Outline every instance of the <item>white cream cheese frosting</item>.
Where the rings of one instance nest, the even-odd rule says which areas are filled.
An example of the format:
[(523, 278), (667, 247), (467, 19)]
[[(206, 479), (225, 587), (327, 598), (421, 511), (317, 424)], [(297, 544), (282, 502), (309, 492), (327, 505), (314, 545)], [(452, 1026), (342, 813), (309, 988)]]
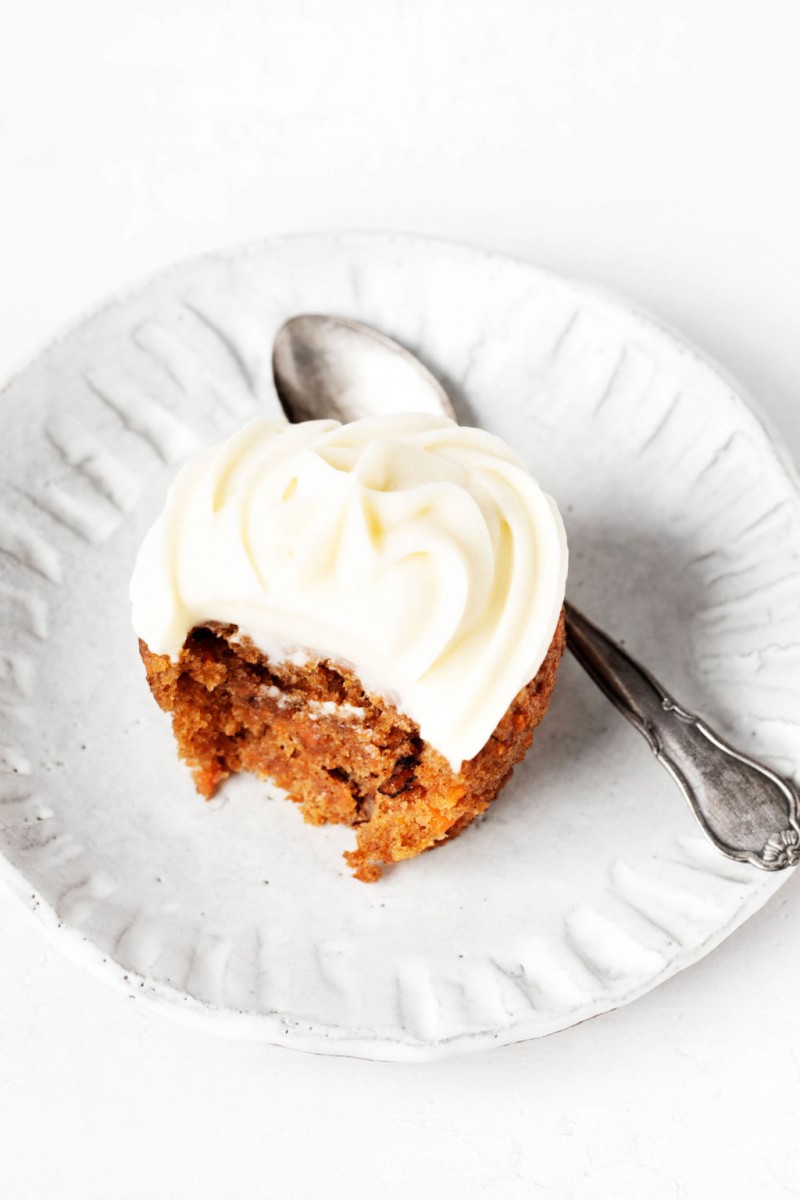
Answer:
[(421, 736), (457, 769), (481, 750), (518, 691), (533, 678), (547, 653), (563, 603), (567, 565), (566, 538), (555, 503), (538, 487), (520, 458), (500, 438), (437, 416), (394, 413), (342, 425), (329, 419), (290, 425), (276, 419), (254, 419), (225, 442), (199, 454), (178, 473), (163, 510), (141, 546), (131, 585), (134, 628), (151, 651), (176, 659), (190, 629), (211, 621), (234, 625), (270, 657), (301, 661), (304, 654), (350, 665), (368, 690), (382, 695), (419, 724)]

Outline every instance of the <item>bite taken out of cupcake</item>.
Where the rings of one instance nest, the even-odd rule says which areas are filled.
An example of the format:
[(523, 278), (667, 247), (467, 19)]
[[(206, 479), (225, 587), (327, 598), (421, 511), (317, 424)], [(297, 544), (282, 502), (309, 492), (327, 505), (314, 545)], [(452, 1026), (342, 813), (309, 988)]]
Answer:
[(378, 879), (382, 865), (413, 857), (457, 835), (491, 803), (526, 752), (551, 699), (565, 642), (563, 608), (567, 563), (566, 541), (559, 513), (515, 452), (493, 435), (426, 414), (394, 414), (351, 422), (311, 421), (296, 425), (256, 418), (228, 440), (199, 454), (180, 471), (138, 555), (131, 586), (134, 625), (152, 694), (171, 719), (177, 746), (202, 796), (211, 797), (226, 777), (250, 771), (281, 786), (312, 824), (341, 823), (354, 827), (356, 847), (344, 856), (358, 879)]

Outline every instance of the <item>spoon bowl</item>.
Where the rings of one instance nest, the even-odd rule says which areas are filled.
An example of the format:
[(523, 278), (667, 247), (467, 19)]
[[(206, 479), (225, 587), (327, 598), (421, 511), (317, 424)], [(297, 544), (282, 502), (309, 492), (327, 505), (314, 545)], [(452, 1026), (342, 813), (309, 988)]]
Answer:
[(453, 406), (443, 387), (418, 359), (398, 343), (361, 322), (323, 315), (308, 314), (292, 318), (283, 325), (276, 336), (273, 348), (273, 375), (281, 404), (289, 420), (295, 422), (323, 417), (348, 422), (365, 416), (414, 411), (455, 417)]

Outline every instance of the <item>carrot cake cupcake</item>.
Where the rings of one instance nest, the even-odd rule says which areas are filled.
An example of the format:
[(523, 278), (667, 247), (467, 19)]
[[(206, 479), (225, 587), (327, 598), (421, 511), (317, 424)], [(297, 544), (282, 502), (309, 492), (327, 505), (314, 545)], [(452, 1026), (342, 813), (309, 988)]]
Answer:
[(354, 827), (357, 847), (344, 855), (359, 880), (375, 880), (382, 865), (409, 858), (456, 835), (493, 800), (527, 749), (550, 701), (565, 640), (562, 612), (568, 552), (556, 504), (542, 492), (519, 457), (497, 437), (438, 417), (395, 413), (345, 424), (318, 420), (292, 426), (269, 418), (253, 420), (227, 441), (203, 452), (181, 470), (139, 552), (131, 587), (134, 625), (152, 693), (170, 715), (179, 754), (191, 768), (198, 791), (208, 798), (232, 772), (250, 771), (283, 787), (312, 824), (343, 823)]

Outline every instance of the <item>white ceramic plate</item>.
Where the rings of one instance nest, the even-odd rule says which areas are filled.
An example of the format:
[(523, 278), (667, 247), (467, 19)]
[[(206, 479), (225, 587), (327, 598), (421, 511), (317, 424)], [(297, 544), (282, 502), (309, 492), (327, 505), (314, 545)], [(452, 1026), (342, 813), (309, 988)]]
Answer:
[(354, 842), (349, 830), (305, 827), (293, 806), (252, 779), (236, 779), (211, 805), (200, 802), (174, 752), (168, 723), (149, 696), (130, 623), (126, 589), (137, 547), (181, 458), (258, 411), (276, 410), (269, 363), (273, 334), (287, 316), (306, 309), (366, 319), (418, 351), (450, 386), (462, 415), (513, 442), (561, 506), (571, 540), (570, 596), (735, 743), (790, 775), (798, 771), (800, 691), (800, 502), (791, 471), (736, 389), (686, 345), (618, 302), (525, 264), (441, 243), (393, 236), (311, 236), (271, 242), (181, 265), (109, 305), (58, 341), (10, 384), (1, 399), (4, 448), (0, 502), (0, 708), (0, 842), (2, 875), (66, 949), (130, 994), (213, 1030), (318, 1051), (397, 1059), (424, 1058), (547, 1034), (637, 997), (708, 951), (765, 902), (786, 879), (723, 860), (702, 840), (680, 795), (643, 743), (569, 658), (533, 751), (485, 818), (448, 846), (401, 866), (371, 887), (351, 880), (340, 854)]

